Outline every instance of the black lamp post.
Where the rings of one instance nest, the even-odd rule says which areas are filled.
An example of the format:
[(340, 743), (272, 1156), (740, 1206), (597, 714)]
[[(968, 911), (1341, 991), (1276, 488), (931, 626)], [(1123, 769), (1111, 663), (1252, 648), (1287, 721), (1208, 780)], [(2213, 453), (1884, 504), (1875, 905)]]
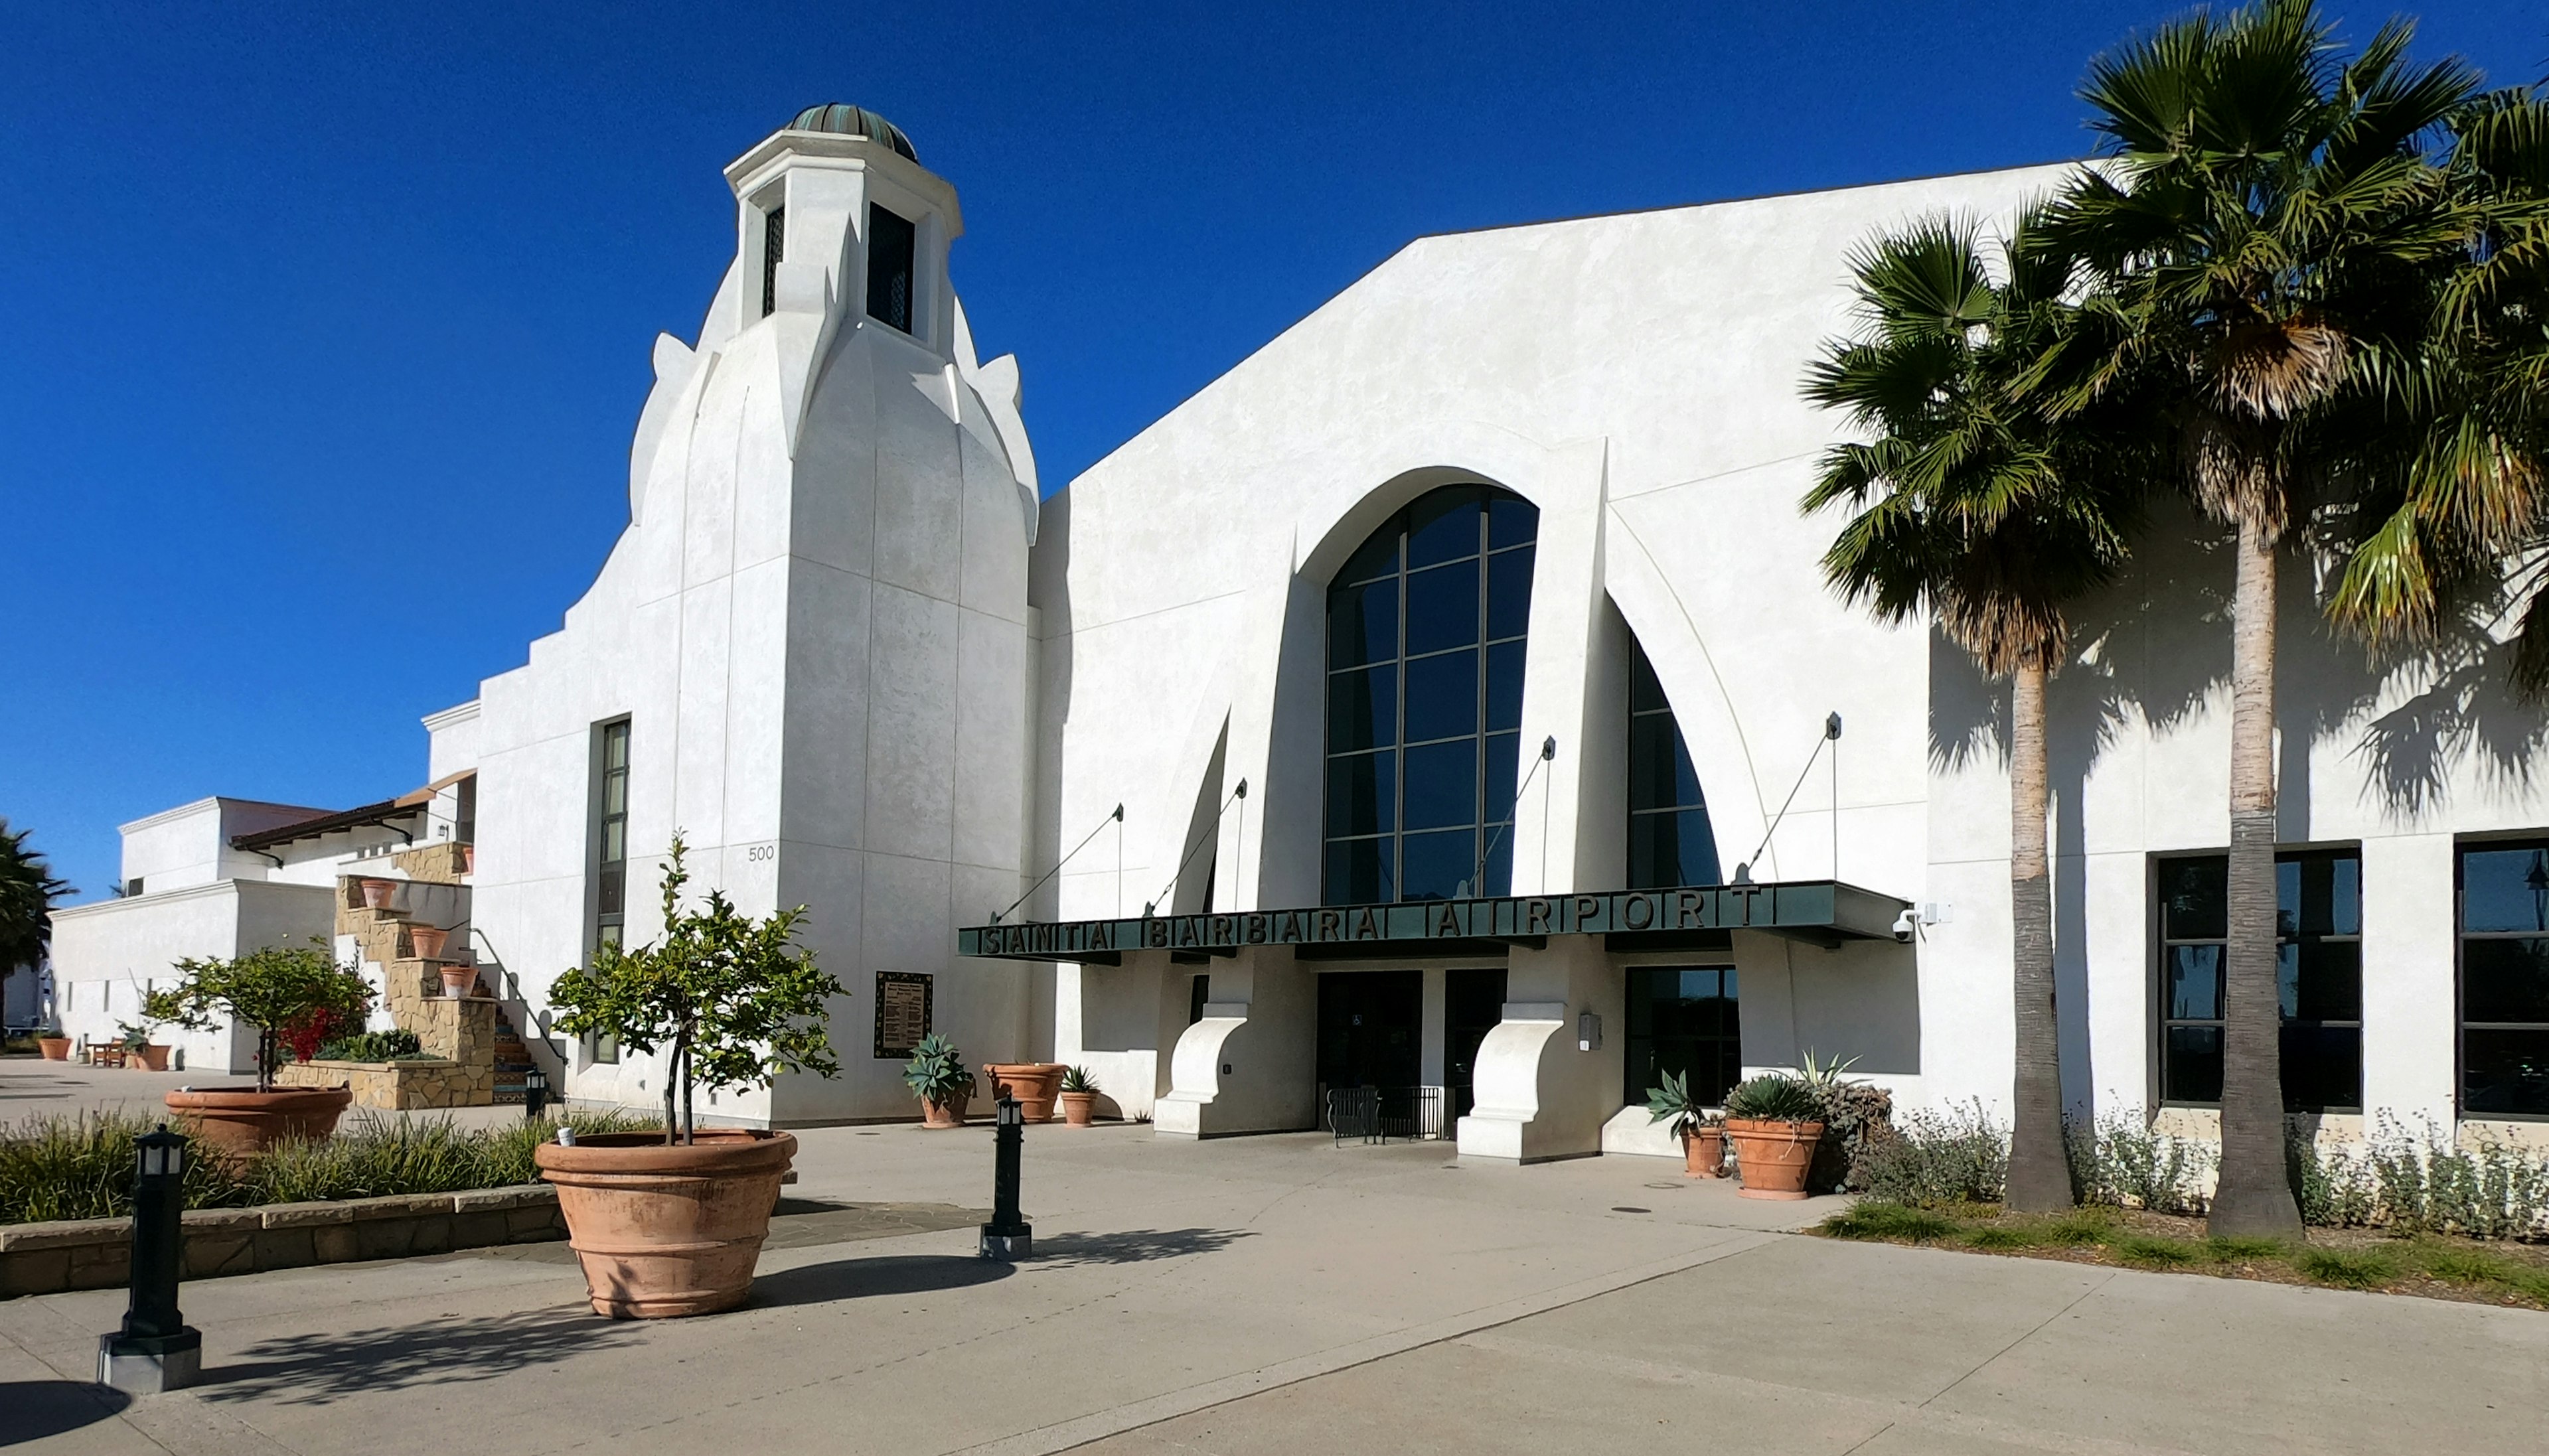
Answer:
[(548, 1100), (548, 1083), (545, 1074), (535, 1066), (525, 1070), (523, 1081), (525, 1115), (527, 1120), (536, 1120), (540, 1118)]
[(183, 1207), (182, 1183), (187, 1163), (187, 1140), (161, 1127), (137, 1138), (129, 1307), (121, 1331), (100, 1337), (98, 1383), (132, 1394), (153, 1394), (196, 1384), (201, 1370), (201, 1333), (185, 1324), (178, 1304), (178, 1286), (182, 1271), (181, 1216)]
[(996, 1104), (995, 1127), (995, 1172), (993, 1220), (981, 1228), (980, 1253), (983, 1258), (1008, 1261), (1031, 1256), (1032, 1228), (1020, 1212), (1020, 1164), (1023, 1136), (1022, 1106), (1003, 1088)]

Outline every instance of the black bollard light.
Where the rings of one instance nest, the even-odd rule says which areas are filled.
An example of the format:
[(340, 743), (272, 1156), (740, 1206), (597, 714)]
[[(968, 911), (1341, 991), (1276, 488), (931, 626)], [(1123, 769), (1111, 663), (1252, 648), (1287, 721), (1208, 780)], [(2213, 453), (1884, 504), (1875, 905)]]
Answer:
[(188, 1141), (162, 1126), (137, 1139), (129, 1307), (121, 1332), (101, 1336), (97, 1383), (134, 1395), (155, 1394), (197, 1384), (201, 1369), (201, 1334), (185, 1324), (177, 1300), (182, 1267), (181, 1220)]
[(523, 1081), (523, 1089), (526, 1120), (539, 1120), (547, 1102), (548, 1084), (544, 1073), (535, 1067), (525, 1070)]
[(982, 1226), (980, 1251), (983, 1258), (1009, 1261), (1031, 1256), (1032, 1228), (1020, 1212), (1020, 1167), (1023, 1137), (1023, 1118), (1021, 1105), (1003, 1088), (996, 1104), (994, 1203), (992, 1222)]

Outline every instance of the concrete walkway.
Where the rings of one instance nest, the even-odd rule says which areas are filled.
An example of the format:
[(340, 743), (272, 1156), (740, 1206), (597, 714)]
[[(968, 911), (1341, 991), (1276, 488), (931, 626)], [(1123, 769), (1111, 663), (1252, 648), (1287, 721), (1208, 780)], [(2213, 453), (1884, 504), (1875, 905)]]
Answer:
[[(15, 1123), (31, 1117), (115, 1112), (153, 1119), (165, 1117), (164, 1093), (181, 1088), (253, 1087), (254, 1074), (198, 1070), (160, 1072), (13, 1056), (0, 1059), (0, 1124)], [(462, 1127), (481, 1127), (519, 1121), (523, 1111), (517, 1105), (453, 1110), (422, 1116), (447, 1116)]]
[(1114, 1453), (1327, 1451), (2508, 1451), (2538, 1449), (2549, 1390), (2549, 1315), (1800, 1238), (1781, 1233), (1828, 1209), (1743, 1201), (1660, 1160), (1606, 1158), (1521, 1169), (1457, 1163), (1440, 1144), (1335, 1148), (1303, 1137), (1169, 1143), (1143, 1128), (1030, 1129), (1026, 1191), (1040, 1257), (1013, 1268), (977, 1261), (959, 1222), (987, 1201), (991, 1146), (985, 1130), (933, 1135), (898, 1127), (803, 1133), (799, 1183), (746, 1310), (706, 1320), (619, 1325), (592, 1318), (560, 1246), (285, 1272), (187, 1285), (186, 1312), (206, 1333), (207, 1385), (106, 1413), (76, 1387), (123, 1299), (101, 1292), (0, 1303), (0, 1435), (47, 1452), (364, 1452), (394, 1443), (453, 1452), (1046, 1452), (1090, 1443)]

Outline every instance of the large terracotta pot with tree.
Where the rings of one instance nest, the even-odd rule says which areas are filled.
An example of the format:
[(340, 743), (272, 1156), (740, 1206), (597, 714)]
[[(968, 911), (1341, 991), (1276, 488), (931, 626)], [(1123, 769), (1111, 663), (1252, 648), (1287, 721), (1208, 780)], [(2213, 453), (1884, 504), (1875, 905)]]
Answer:
[(956, 1045), (943, 1036), (932, 1032), (914, 1046), (901, 1077), (922, 1106), (924, 1129), (951, 1129), (963, 1126), (975, 1082)]
[(357, 1029), (371, 1006), (372, 990), (354, 968), (336, 963), (327, 944), (315, 939), (304, 947), (266, 947), (235, 959), (190, 956), (175, 963), (180, 982), (146, 996), (143, 1009), (148, 1021), (210, 1031), (236, 1021), (257, 1034), (256, 1082), (252, 1087), (183, 1089), (166, 1093), (163, 1100), (216, 1152), (238, 1158), (286, 1140), (326, 1138), (352, 1098), (346, 1088), (276, 1089), (273, 1075), (289, 1044), (313, 1046), (329, 1029)]
[(848, 992), (792, 939), (806, 911), (801, 906), (761, 920), (739, 914), (717, 889), (693, 908), (682, 904), (685, 845), (675, 836), (662, 881), (664, 933), (658, 941), (636, 948), (602, 946), (589, 971), (561, 976), (549, 991), (561, 1035), (611, 1037), (625, 1050), (662, 1055), (665, 1132), (604, 1135), (537, 1146), (533, 1155), (544, 1179), (553, 1184), (597, 1313), (615, 1318), (672, 1318), (733, 1309), (748, 1297), (761, 1245), (797, 1143), (785, 1131), (697, 1128), (694, 1091), (764, 1087), (782, 1071), (839, 1072), (826, 1031), (826, 1001)]
[(1812, 1084), (1795, 1076), (1771, 1072), (1743, 1082), (1729, 1092), (1725, 1105), (1725, 1134), (1735, 1148), (1743, 1198), (1798, 1201), (1808, 1197), (1807, 1183), (1815, 1149), (1824, 1130), (1823, 1099)]
[(57, 1026), (49, 1026), (39, 1034), (37, 1040), (42, 1059), (55, 1061), (67, 1061), (72, 1047), (72, 1040), (63, 1034)]
[(1666, 1071), (1661, 1072), (1662, 1086), (1650, 1089), (1648, 1105), (1652, 1123), (1672, 1122), (1671, 1132), (1684, 1147), (1686, 1173), (1692, 1177), (1723, 1178), (1727, 1132), (1723, 1120), (1695, 1099), (1689, 1091), (1687, 1075)]

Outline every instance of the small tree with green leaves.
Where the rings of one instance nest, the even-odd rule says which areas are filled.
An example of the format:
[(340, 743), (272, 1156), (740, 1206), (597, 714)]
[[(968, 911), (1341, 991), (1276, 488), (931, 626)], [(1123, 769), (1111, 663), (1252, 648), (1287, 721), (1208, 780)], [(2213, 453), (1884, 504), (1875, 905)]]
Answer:
[(284, 1040), (293, 1027), (313, 1024), (357, 1025), (371, 1007), (373, 991), (353, 967), (336, 963), (327, 943), (314, 939), (304, 947), (266, 947), (234, 959), (192, 956), (175, 962), (180, 984), (151, 992), (142, 1003), (145, 1021), (211, 1031), (231, 1019), (254, 1028), (258, 1036), (257, 1090), (270, 1092)]
[(569, 1036), (611, 1036), (626, 1048), (665, 1054), (665, 1141), (694, 1141), (694, 1087), (721, 1090), (764, 1086), (784, 1071), (811, 1071), (828, 1078), (838, 1075), (838, 1062), (828, 1041), (826, 1001), (849, 993), (834, 977), (816, 967), (812, 954), (794, 946), (794, 933), (806, 914), (802, 905), (760, 920), (739, 913), (720, 890), (711, 890), (701, 907), (685, 911), (680, 900), (687, 880), (684, 841), (675, 835), (661, 884), (664, 930), (660, 940), (633, 949), (607, 945), (598, 950), (590, 970), (562, 975), (549, 991), (557, 1031)]

